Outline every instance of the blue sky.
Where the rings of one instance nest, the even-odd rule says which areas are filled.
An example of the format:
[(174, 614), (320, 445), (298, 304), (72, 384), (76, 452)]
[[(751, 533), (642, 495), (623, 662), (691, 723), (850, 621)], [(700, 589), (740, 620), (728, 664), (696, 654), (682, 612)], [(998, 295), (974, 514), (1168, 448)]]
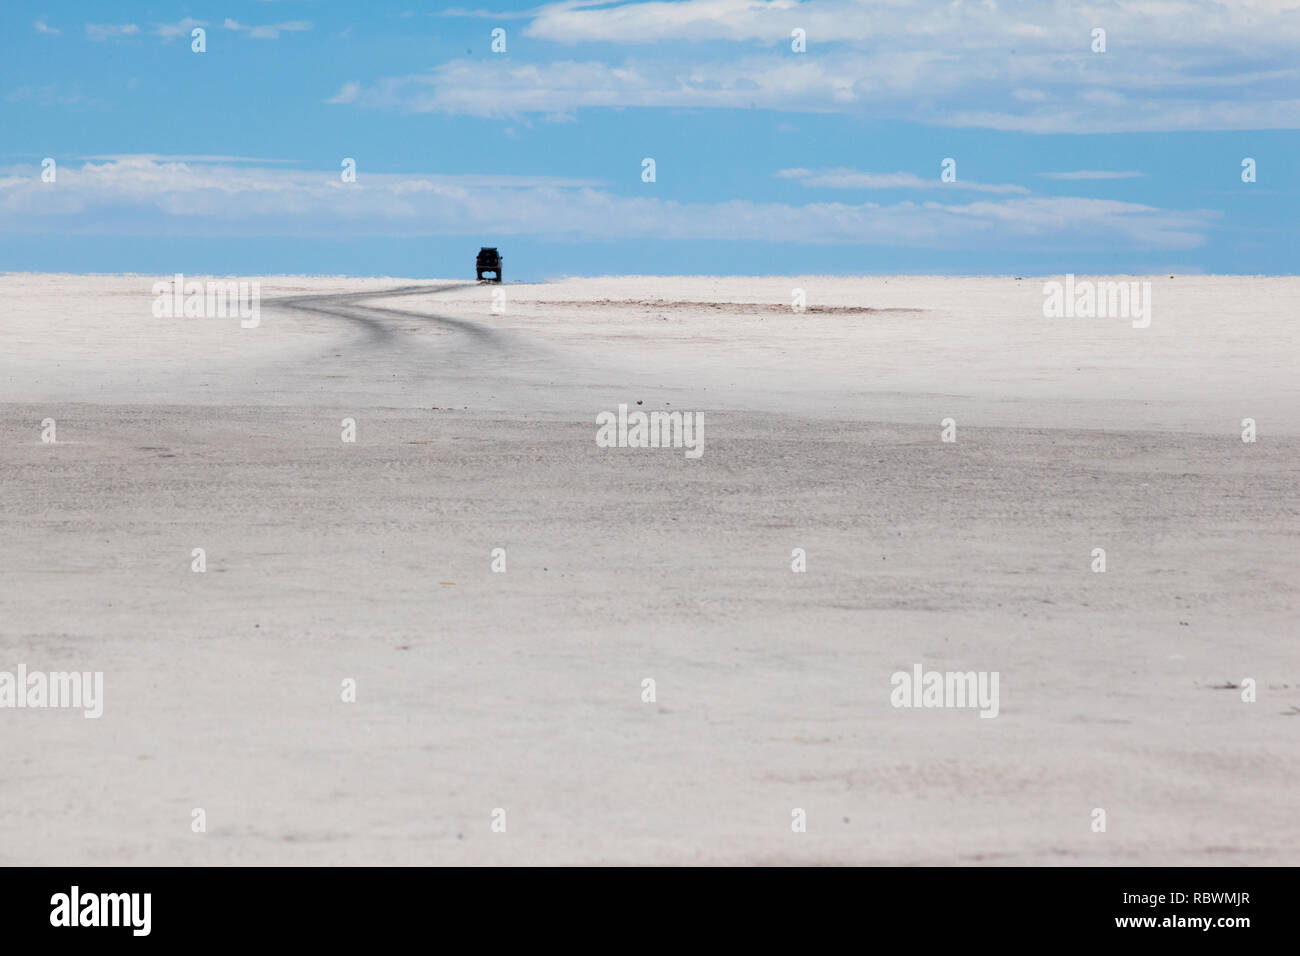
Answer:
[[(290, 0), (168, 4), (121, 1), (5, 5), (0, 12), (0, 270), (284, 273), (444, 276), (466, 273), (479, 244), (502, 247), (509, 280), (598, 273), (916, 273), (1203, 272), (1294, 274), (1300, 218), (1300, 0), (1158, 3), (698, 0), (668, 3), (494, 2), (490, 8)], [(339, 178), (344, 157), (357, 160), (356, 182)], [(190, 50), (194, 27), (206, 30), (206, 53)], [(956, 160), (956, 182), (941, 182), (943, 159)], [(655, 159), (656, 182), (642, 182), (643, 158)], [(1254, 158), (1257, 182), (1243, 183), (1241, 163)], [(44, 158), (56, 160), (55, 182), (41, 182)], [(495, 28), (505, 29), (505, 53), (490, 50)], [(792, 50), (793, 29), (806, 31), (806, 53)], [(1094, 29), (1106, 30), (1106, 51), (1094, 51)]]

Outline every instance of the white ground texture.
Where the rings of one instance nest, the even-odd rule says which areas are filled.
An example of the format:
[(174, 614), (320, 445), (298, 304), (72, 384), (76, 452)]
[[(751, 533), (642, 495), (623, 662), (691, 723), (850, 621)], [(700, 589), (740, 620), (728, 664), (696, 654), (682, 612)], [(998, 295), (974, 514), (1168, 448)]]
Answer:
[[(1300, 519), (1300, 279), (1151, 276), (1151, 327), (1111, 318), (1044, 319), (1043, 279), (622, 277), (483, 287), (454, 280), (262, 277), (262, 322), (152, 316), (154, 276), (0, 275), (0, 669), (103, 671), (104, 716), (57, 709), (0, 709), (0, 864), (1300, 864)], [(1000, 713), (891, 707), (891, 674), (912, 669), (999, 672)], [(705, 451), (597, 447), (595, 416), (618, 407), (703, 413)], [(356, 443), (341, 441), (341, 419), (356, 419)], [(808, 311), (792, 312), (792, 289), (806, 289)], [(1242, 419), (1255, 419), (1259, 440), (1242, 442)], [(191, 571), (192, 549), (206, 550), (207, 572)], [(492, 572), (492, 549), (506, 549), (506, 573)], [(1092, 549), (1106, 549), (1106, 573), (1092, 572)], [(956, 442), (940, 441), (943, 418), (956, 420)], [(806, 573), (790, 570), (794, 548), (807, 551)], [(56, 420), (57, 442), (41, 442), (45, 418)]]

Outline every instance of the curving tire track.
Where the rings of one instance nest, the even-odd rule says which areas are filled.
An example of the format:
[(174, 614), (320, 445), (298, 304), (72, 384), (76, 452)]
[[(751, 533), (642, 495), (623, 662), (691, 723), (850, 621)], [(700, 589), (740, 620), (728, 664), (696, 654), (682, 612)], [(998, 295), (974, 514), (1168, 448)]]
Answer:
[(432, 294), (477, 286), (478, 282), (453, 284), (404, 286), (391, 289), (349, 293), (294, 295), (268, 300), (266, 304), (275, 308), (343, 319), (360, 327), (365, 333), (370, 344), (377, 346), (392, 346), (400, 336), (401, 328), (397, 323), (409, 324), (413, 319), (430, 322), (466, 336), (477, 345), (497, 349), (509, 348), (509, 344), (499, 331), (474, 322), (443, 315), (362, 304), (373, 300)]

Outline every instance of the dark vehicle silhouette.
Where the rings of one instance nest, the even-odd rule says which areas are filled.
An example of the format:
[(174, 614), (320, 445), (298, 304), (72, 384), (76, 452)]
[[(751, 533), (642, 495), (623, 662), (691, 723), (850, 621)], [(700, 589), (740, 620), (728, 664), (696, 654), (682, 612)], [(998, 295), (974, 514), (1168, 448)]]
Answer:
[(481, 247), (476, 259), (476, 273), (478, 281), (484, 281), (484, 273), (494, 273), (494, 277), (486, 281), (498, 283), (502, 282), (502, 265), (503, 259), (496, 248)]

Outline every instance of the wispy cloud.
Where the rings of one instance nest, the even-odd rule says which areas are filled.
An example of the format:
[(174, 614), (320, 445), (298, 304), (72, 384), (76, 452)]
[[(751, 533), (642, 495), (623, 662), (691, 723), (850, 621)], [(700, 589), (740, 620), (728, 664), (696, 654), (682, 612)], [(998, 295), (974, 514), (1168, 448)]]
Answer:
[(354, 102), (361, 94), (361, 84), (357, 81), (350, 81), (343, 84), (339, 91), (332, 97), (324, 101), (329, 104), (348, 104)]
[(133, 36), (139, 34), (139, 27), (135, 24), (122, 24), (118, 25), (108, 24), (87, 24), (85, 28), (88, 38), (93, 41), (103, 41)]
[(485, 116), (501, 116), (524, 113), (560, 114), (587, 107), (757, 107), (824, 112), (833, 111), (836, 102), (852, 95), (845, 74), (815, 59), (785, 64), (741, 60), (690, 67), (649, 59), (612, 65), (596, 61), (566, 61), (504, 64), (458, 59), (436, 66), (431, 72), (381, 79), (363, 87), (351, 101), (363, 107)]
[(1300, 128), (1300, 100), (1292, 87), (1263, 90), (1257, 94), (1207, 90), (1204, 98), (1150, 95), (1142, 75), (1126, 77), (1139, 90), (1133, 96), (1092, 88), (1092, 84), (1125, 82), (1118, 73), (1096, 73), (1087, 63), (1047, 102), (1026, 102), (1003, 95), (1002, 79), (994, 70), (981, 80), (954, 69), (944, 53), (919, 51), (868, 56), (852, 53), (775, 59), (770, 55), (687, 63), (642, 57), (611, 64), (598, 61), (496, 62), (466, 59), (451, 60), (426, 73), (384, 78), (365, 84), (350, 101), (359, 107), (495, 117), (532, 113), (562, 114), (588, 108), (756, 108), (790, 112), (839, 113), (916, 121), (937, 125), (1048, 133), (1120, 132), (1160, 130)]
[(305, 21), (293, 21), (275, 24), (251, 26), (241, 24), (233, 19), (227, 18), (224, 23), (225, 28), (233, 31), (246, 32), (251, 39), (279, 39), (281, 32), (304, 32), (312, 29), (312, 23)]
[(777, 177), (798, 180), (803, 186), (838, 189), (884, 190), (889, 189), (948, 190), (964, 190), (996, 194), (1026, 194), (1030, 192), (1026, 187), (1012, 184), (987, 184), (959, 179), (952, 182), (941, 182), (938, 172), (931, 178), (923, 178), (909, 172), (883, 173), (873, 173), (844, 168), (811, 169), (796, 168), (779, 170)]
[(105, 154), (80, 156), (82, 160), (128, 163), (137, 163), (143, 161), (154, 163), (223, 163), (246, 164), (297, 164), (302, 160), (288, 159), (277, 159), (223, 155), (135, 154)]
[[(525, 12), (524, 36), (575, 49), (567, 59), (544, 61), (451, 60), (423, 73), (367, 80), (347, 102), (365, 108), (487, 116), (534, 113), (563, 114), (591, 108), (750, 108), (821, 113), (833, 112), (950, 126), (1051, 133), (1300, 128), (1300, 70), (1293, 55), (1300, 46), (1300, 4), (1293, 0), (1228, 4), (1207, 0), (1098, 6), (1090, 0), (1015, 5), (924, 0), (864, 4), (859, 0), (681, 0), (677, 2), (606, 3), (559, 2)], [(1103, 21), (1110, 38), (1110, 52), (1093, 53), (1090, 29)], [(796, 26), (807, 31), (807, 54), (793, 52), (789, 35)], [(492, 11), (453, 9), (448, 16), (499, 16)]]
[[(952, 50), (1011, 50), (1006, 41), (1016, 41), (1016, 55), (1045, 48), (1061, 51), (1077, 49), (1090, 53), (1092, 27), (1103, 25), (1111, 36), (1146, 44), (1153, 42), (1164, 48), (1182, 45), (1233, 47), (1238, 51), (1292, 45), (1300, 34), (1295, 0), (1250, 0), (1232, 5), (1209, 0), (1098, 6), (1093, 0), (1059, 0), (1050, 4), (1017, 4), (1012, 12), (996, 2), (955, 3), (950, 0), (895, 0), (867, 5), (858, 0), (680, 0), (673, 2), (576, 2), (564, 0), (531, 10), (527, 35), (559, 43), (576, 44), (593, 42), (644, 45), (669, 40), (706, 43), (729, 41), (788, 46), (792, 27), (805, 29), (809, 44), (824, 46), (878, 44), (892, 48), (935, 45), (941, 37)], [(484, 15), (482, 11), (461, 11), (458, 15)]]
[(72, 105), (106, 109), (107, 105), (101, 101), (83, 94), (78, 91), (65, 89), (56, 84), (26, 85), (10, 90), (4, 98), (7, 103), (31, 103), (43, 108)]
[(40, 34), (49, 35), (59, 35), (61, 31), (56, 28), (48, 26), (44, 19), (40, 19), (35, 21), (33, 25), (36, 32)]
[[(428, 14), (432, 16), (455, 18), (493, 19), (495, 20), (532, 19), (545, 12), (549, 8), (544, 5), (535, 8), (513, 11), (494, 11), (482, 9), (472, 9), (461, 7), (454, 7)], [(571, 9), (598, 5), (605, 0), (584, 0), (584, 2), (573, 2), (565, 5)]]
[(1135, 171), (1115, 171), (1078, 170), (1074, 171), (1050, 172), (1037, 173), (1041, 177), (1056, 180), (1119, 180), (1146, 177), (1146, 173)]
[(153, 34), (163, 38), (164, 42), (169, 42), (174, 39), (181, 38), (190, 38), (195, 27), (207, 27), (209, 22), (186, 17), (174, 23), (156, 24)]
[(644, 238), (750, 240), (823, 244), (890, 244), (934, 248), (964, 248), (973, 243), (1036, 246), (1048, 240), (1182, 251), (1202, 245), (1217, 214), (1211, 211), (1164, 210), (1136, 203), (1061, 197), (988, 199), (970, 203), (775, 203), (744, 200), (687, 203), (642, 196), (617, 196), (586, 181), (542, 177), (360, 173), (356, 183), (342, 184), (338, 172), (161, 162), (145, 156), (60, 169), (57, 190), (41, 185), (38, 167), (13, 167), (0, 172), (0, 234), (88, 233), (108, 235), (299, 236), (401, 236), (497, 234), (584, 239)]

